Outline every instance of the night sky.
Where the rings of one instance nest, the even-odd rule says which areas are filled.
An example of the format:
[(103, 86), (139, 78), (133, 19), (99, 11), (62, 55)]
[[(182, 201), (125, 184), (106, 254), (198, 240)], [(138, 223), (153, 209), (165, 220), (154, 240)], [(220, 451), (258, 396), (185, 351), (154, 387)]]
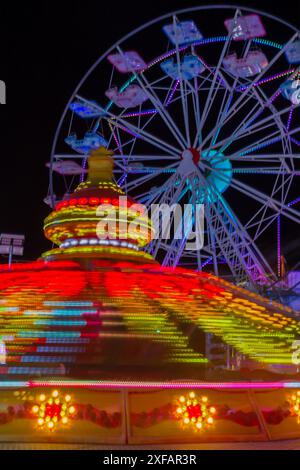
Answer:
[[(42, 227), (43, 219), (50, 211), (43, 201), (48, 188), (48, 175), (45, 164), (49, 159), (52, 140), (58, 121), (67, 101), (83, 74), (108, 47), (125, 34), (145, 22), (170, 11), (211, 2), (190, 0), (120, 1), (91, 1), (87, 0), (59, 1), (41, 1), (7, 2), (1, 4), (0, 19), (1, 53), (0, 79), (5, 81), (7, 86), (7, 104), (0, 107), (1, 138), (0, 142), (1, 160), (1, 184), (0, 188), (1, 214), (0, 232), (24, 233), (26, 237), (25, 259), (36, 259), (41, 252), (49, 247), (49, 243), (43, 238)], [(279, 3), (270, 0), (252, 1), (239, 0), (238, 4), (261, 9), (279, 16), (296, 25), (300, 23), (300, 5), (296, 6), (297, 2), (284, 0)]]

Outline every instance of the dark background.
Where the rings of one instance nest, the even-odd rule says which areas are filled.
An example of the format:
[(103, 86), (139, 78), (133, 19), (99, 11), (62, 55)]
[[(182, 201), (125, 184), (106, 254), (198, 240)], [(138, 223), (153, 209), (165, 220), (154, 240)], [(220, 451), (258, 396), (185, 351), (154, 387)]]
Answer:
[[(1, 168), (0, 207), (1, 213), (0, 232), (24, 233), (26, 237), (25, 259), (37, 258), (41, 252), (49, 247), (49, 243), (43, 238), (42, 227), (43, 219), (50, 211), (43, 201), (48, 188), (48, 175), (45, 164), (49, 159), (52, 140), (58, 121), (67, 101), (81, 77), (97, 58), (113, 43), (121, 37), (143, 23), (173, 10), (214, 2), (189, 0), (163, 0), (123, 1), (103, 0), (43, 1), (38, 2), (26, 1), (0, 3), (0, 34), (1, 44), (0, 79), (5, 81), (7, 86), (7, 104), (0, 107), (0, 150)], [(283, 0), (277, 3), (273, 0), (256, 1), (250, 0), (240, 0), (236, 2), (216, 2), (228, 4), (233, 3), (260, 9), (278, 16), (300, 27), (300, 3), (294, 0)]]

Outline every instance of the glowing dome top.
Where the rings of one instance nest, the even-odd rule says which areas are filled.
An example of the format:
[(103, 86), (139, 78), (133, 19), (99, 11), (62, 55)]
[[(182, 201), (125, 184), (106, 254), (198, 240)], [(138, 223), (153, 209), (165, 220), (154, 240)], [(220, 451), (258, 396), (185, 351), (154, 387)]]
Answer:
[(119, 258), (134, 259), (138, 261), (152, 261), (151, 256), (138, 250), (150, 241), (153, 231), (147, 215), (143, 213), (142, 206), (138, 205), (133, 199), (125, 195), (119, 186), (113, 182), (112, 174), (113, 166), (112, 153), (103, 147), (92, 152), (88, 159), (89, 170), (87, 180), (79, 184), (75, 191), (66, 199), (57, 203), (54, 211), (46, 218), (44, 226), (45, 236), (60, 247), (43, 254), (45, 260), (73, 258)]

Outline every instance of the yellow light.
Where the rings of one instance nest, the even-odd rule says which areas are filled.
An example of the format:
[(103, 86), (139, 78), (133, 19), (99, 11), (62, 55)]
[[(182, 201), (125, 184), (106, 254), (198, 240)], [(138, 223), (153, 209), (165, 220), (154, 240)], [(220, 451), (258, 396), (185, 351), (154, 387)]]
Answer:
[(38, 425), (41, 426), (44, 424), (44, 419), (43, 418), (39, 418), (38, 421)]
[(32, 412), (36, 414), (37, 412), (38, 414), (39, 408), (36, 404), (36, 406), (33, 406), (32, 411)]
[(69, 418), (66, 417), (62, 418), (62, 422), (63, 424), (67, 424), (68, 423), (68, 419)]
[(210, 416), (207, 420), (208, 424), (213, 424), (213, 418), (211, 417)]
[(185, 402), (185, 397), (183, 396), (182, 395), (179, 399), (180, 402), (183, 403)]
[(213, 406), (212, 408), (211, 406), (210, 411), (212, 414), (216, 413), (216, 410)]
[(57, 396), (58, 398), (59, 392), (56, 390), (55, 390), (52, 392), (52, 396), (56, 398)]
[(69, 409), (69, 413), (71, 414), (75, 413), (75, 407), (73, 406), (72, 405)]
[(177, 408), (177, 412), (178, 414), (182, 414), (182, 408), (178, 407), (180, 408)]
[(200, 429), (202, 428), (202, 423), (200, 422), (199, 421), (196, 425), (197, 428)]
[(195, 398), (195, 393), (193, 392), (192, 391), (189, 395), (189, 396), (191, 399)]
[(208, 400), (209, 399), (205, 396), (204, 397), (203, 395), (202, 400), (205, 404)]
[(71, 396), (70, 395), (66, 395), (65, 397), (65, 401), (68, 402), (71, 400)]
[(41, 401), (44, 401), (46, 398), (47, 397), (43, 394), (42, 393), (39, 397), (40, 402)]
[(51, 430), (54, 426), (54, 423), (51, 421), (49, 423), (48, 421), (48, 426)]
[(184, 424), (189, 424), (190, 420), (187, 416), (184, 420)]

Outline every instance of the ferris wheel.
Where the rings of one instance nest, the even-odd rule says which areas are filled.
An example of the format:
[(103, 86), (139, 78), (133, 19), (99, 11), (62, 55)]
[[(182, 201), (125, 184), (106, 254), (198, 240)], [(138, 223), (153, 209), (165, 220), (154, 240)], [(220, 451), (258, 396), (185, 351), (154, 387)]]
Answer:
[[(248, 8), (232, 6), (209, 5), (174, 12), (143, 25), (120, 40), (101, 56), (85, 75), (70, 98), (57, 128), (49, 164), (50, 178), (49, 193), (46, 200), (53, 208), (58, 201), (65, 200), (85, 174), (87, 153), (102, 145), (114, 150), (115, 178), (125, 191), (143, 204), (204, 204), (205, 221), (203, 249), (190, 251), (187, 244), (188, 232), (184, 238), (154, 239), (148, 249), (165, 266), (183, 266), (198, 270), (209, 270), (218, 275), (230, 274), (239, 285), (272, 284), (280, 277), (283, 231), (296, 232), (299, 228), (300, 127), (299, 122), (300, 82), (300, 33), (296, 28), (274, 16)], [(193, 211), (188, 230), (193, 231)]]

